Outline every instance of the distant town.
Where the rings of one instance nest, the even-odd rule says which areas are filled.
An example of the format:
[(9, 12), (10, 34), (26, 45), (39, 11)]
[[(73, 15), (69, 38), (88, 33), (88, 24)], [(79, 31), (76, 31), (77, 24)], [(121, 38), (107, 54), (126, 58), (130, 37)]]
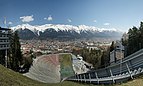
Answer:
[(103, 50), (107, 49), (111, 44), (111, 42), (109, 41), (102, 42), (92, 41), (83, 41), (85, 40), (81, 41), (66, 41), (50, 40), (20, 40), (21, 45), (21, 49), (23, 54), (27, 54), (32, 51), (32, 52), (37, 53), (48, 54), (63, 53), (71, 53), (73, 49), (79, 50), (80, 49), (85, 48), (90, 49)]

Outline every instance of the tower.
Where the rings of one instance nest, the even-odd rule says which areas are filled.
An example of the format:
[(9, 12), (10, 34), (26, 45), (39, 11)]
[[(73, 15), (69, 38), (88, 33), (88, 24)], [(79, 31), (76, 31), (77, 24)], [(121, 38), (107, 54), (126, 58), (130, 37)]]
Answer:
[(124, 58), (124, 47), (120, 41), (116, 41), (115, 45), (115, 49), (114, 50), (110, 52), (110, 64), (115, 63), (115, 62)]
[(0, 26), (0, 64), (5, 65), (7, 68), (7, 63), (8, 59), (7, 56), (8, 50), (10, 47), (9, 34), (10, 29), (5, 28), (1, 28)]

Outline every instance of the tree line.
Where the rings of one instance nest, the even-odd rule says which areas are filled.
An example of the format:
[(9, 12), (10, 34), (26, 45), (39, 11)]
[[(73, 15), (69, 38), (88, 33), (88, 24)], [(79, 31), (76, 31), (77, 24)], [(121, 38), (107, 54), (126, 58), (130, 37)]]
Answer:
[(103, 51), (99, 49), (99, 50), (94, 49), (82, 48), (84, 49), (77, 50), (73, 49), (73, 53), (72, 51), (73, 54), (82, 56), (84, 61), (85, 61), (92, 64), (95, 69), (104, 68), (104, 67), (109, 65), (109, 49), (111, 48), (106, 49), (108, 50), (103, 50)]
[(128, 33), (128, 39), (126, 39), (122, 38), (122, 43), (126, 48), (126, 52), (125, 50), (126, 55), (124, 56), (127, 56), (143, 48), (143, 22), (141, 22), (139, 27), (137, 27), (133, 26), (133, 27), (129, 29), (127, 35)]

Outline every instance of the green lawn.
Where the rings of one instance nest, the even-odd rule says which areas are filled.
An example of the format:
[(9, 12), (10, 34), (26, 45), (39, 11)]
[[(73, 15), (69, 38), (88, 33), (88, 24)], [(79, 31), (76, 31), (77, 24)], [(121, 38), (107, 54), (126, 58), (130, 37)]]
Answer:
[[(65, 82), (55, 84), (43, 83), (30, 79), (24, 76), (19, 73), (13, 71), (4, 67), (1, 65), (0, 66), (0, 86), (88, 86), (90, 85), (81, 84), (67, 81), (63, 81)], [(91, 84), (90, 86), (92, 86)]]
[(74, 75), (74, 71), (72, 65), (72, 58), (71, 54), (60, 54), (60, 58), (59, 59), (61, 68), (60, 73), (61, 73), (61, 77), (62, 79), (66, 77), (68, 77)]
[(128, 82), (116, 85), (114, 86), (143, 86), (143, 75), (133, 80), (128, 81)]

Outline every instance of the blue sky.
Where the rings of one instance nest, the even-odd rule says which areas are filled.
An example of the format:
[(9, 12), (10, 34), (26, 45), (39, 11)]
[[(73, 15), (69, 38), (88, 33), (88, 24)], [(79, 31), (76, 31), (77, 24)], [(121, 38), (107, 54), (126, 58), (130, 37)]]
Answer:
[(143, 0), (0, 0), (0, 26), (2, 27), (4, 26), (3, 22), (5, 16), (7, 20), (7, 23), (10, 23), (12, 27), (13, 26), (25, 23), (29, 23), (29, 24), (33, 25), (52, 24), (61, 24), (80, 25), (84, 25), (93, 26), (101, 28), (115, 28), (121, 31), (126, 31), (133, 26), (139, 26), (141, 20), (142, 22), (143, 18)]

